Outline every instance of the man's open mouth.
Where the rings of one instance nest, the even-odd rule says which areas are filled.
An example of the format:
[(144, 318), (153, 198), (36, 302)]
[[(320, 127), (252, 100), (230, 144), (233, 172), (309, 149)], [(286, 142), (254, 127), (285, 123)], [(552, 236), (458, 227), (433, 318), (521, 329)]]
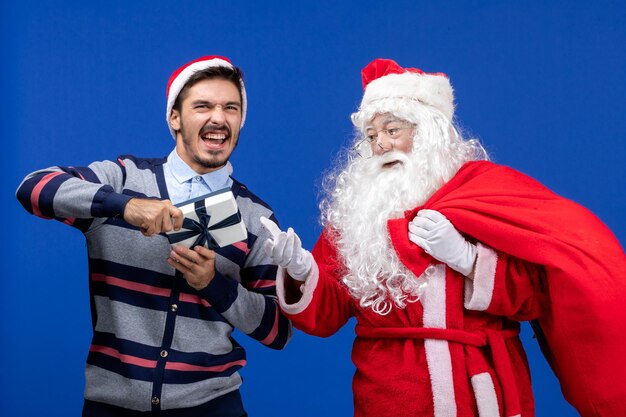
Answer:
[(229, 138), (229, 134), (225, 132), (218, 132), (211, 131), (207, 132), (203, 132), (200, 136), (205, 145), (210, 149), (221, 149)]

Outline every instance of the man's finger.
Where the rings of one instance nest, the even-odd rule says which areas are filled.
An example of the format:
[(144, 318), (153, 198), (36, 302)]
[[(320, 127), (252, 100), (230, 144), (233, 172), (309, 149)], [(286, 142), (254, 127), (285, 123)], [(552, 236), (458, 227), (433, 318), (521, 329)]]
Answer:
[(144, 234), (146, 236), (153, 236), (151, 235), (155, 234), (155, 229), (154, 225), (145, 223), (141, 225), (140, 229), (143, 235)]
[(184, 274), (188, 271), (188, 268), (182, 263), (178, 260), (171, 257), (167, 259), (168, 263), (177, 270)]
[(184, 215), (183, 217), (182, 214), (179, 216), (175, 216), (171, 218), (174, 231), (178, 231), (182, 228), (184, 220)]
[(193, 250), (201, 257), (206, 259), (207, 260), (214, 260), (215, 258), (215, 251), (209, 249), (204, 246), (200, 245), (196, 246), (195, 246)]
[(190, 253), (181, 254), (178, 249), (182, 249), (178, 246), (177, 250), (170, 252), (170, 258), (174, 260), (177, 264), (182, 265), (185, 269), (190, 269), (195, 265), (198, 261), (191, 256), (198, 256), (196, 253), (187, 249)]
[(260, 219), (261, 224), (267, 229), (274, 238), (276, 238), (281, 232), (280, 228), (274, 222), (263, 216), (261, 216)]
[(161, 217), (159, 223), (160, 228), (159, 232), (169, 232), (173, 230), (173, 226), (172, 221), (169, 215), (166, 214)]
[(170, 216), (173, 229), (176, 231), (181, 230), (184, 219), (182, 212), (178, 207), (174, 206), (170, 206), (169, 211)]

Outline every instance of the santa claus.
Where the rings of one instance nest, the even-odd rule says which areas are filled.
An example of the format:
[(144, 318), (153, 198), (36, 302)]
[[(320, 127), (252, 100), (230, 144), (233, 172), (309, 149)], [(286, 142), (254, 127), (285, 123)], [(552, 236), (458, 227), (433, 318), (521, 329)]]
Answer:
[[(512, 169), (491, 163), (478, 140), (463, 138), (454, 124), (454, 94), (447, 75), (400, 67), (392, 60), (376, 59), (361, 71), (365, 90), (360, 107), (351, 117), (358, 135), (344, 163), (327, 176), (321, 216), (325, 229), (311, 254), (301, 247), (300, 240), (291, 228), (282, 233), (272, 221), (261, 219), (274, 237), (265, 243), (265, 250), (280, 267), (277, 288), (281, 308), (301, 331), (323, 337), (333, 334), (353, 316), (357, 321), (352, 357), (356, 367), (353, 383), (355, 416), (534, 416), (533, 397), (527, 361), (519, 337), (519, 321), (533, 320), (546, 356), (559, 378), (566, 398), (585, 416), (626, 416), (626, 361), (620, 351), (626, 346), (625, 259), (623, 250), (609, 230), (586, 209), (556, 195), (532, 179)], [(612, 374), (623, 375), (618, 381), (608, 378)]]

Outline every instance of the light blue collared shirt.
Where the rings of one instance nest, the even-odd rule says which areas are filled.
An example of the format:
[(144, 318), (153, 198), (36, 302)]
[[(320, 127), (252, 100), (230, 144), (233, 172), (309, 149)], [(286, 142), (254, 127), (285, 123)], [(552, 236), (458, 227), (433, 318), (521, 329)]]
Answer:
[(226, 188), (230, 188), (233, 182), (230, 176), (232, 168), (229, 162), (223, 167), (211, 172), (202, 175), (197, 173), (183, 161), (174, 149), (169, 155), (166, 162), (163, 166), (165, 180), (170, 200), (174, 205), (200, 196)]

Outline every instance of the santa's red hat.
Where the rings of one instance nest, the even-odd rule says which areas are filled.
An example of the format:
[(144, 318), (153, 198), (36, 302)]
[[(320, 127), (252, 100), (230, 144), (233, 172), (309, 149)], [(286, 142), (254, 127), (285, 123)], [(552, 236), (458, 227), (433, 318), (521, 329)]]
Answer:
[[(214, 56), (205, 56), (192, 61), (178, 68), (170, 77), (168, 83), (166, 92), (167, 98), (166, 119), (172, 136), (176, 139), (176, 134), (169, 124), (169, 120), (173, 106), (179, 94), (191, 76), (197, 72), (213, 67), (222, 67), (234, 68), (231, 62), (227, 57), (212, 55)], [(241, 127), (243, 127), (246, 118), (247, 100), (243, 79), (240, 78), (241, 93), (242, 99), (242, 114)]]
[[(364, 93), (358, 113), (365, 111), (372, 105), (376, 106), (377, 102), (384, 99), (410, 99), (432, 107), (440, 111), (448, 120), (452, 121), (454, 114), (454, 97), (452, 87), (446, 74), (442, 73), (428, 73), (416, 68), (402, 68), (394, 60), (378, 58), (372, 61), (362, 70), (362, 78)], [(389, 107), (387, 111), (394, 113), (394, 100), (389, 100), (383, 105)], [(353, 121), (357, 122), (353, 116)]]

